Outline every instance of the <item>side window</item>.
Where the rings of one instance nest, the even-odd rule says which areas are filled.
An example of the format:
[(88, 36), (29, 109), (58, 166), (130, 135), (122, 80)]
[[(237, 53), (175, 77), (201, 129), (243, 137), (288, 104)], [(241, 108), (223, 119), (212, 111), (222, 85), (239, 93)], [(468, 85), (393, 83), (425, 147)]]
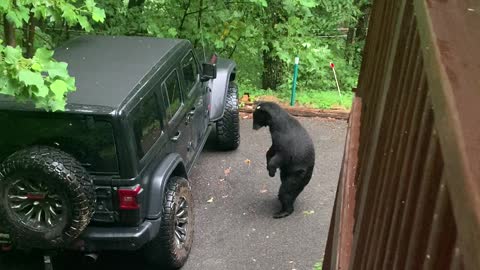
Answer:
[(166, 104), (166, 111), (168, 118), (168, 119), (172, 119), (175, 114), (181, 106), (182, 104), (182, 98), (179, 83), (178, 75), (176, 71), (173, 71), (168, 77), (165, 82), (166, 92), (165, 92), (167, 96), (168, 104)]
[(186, 56), (182, 61), (182, 69), (184, 81), (185, 89), (190, 90), (196, 82), (198, 77), (198, 67), (196, 61), (192, 52), (189, 52)]
[(143, 157), (153, 145), (161, 135), (161, 131), (160, 112), (157, 103), (156, 95), (151, 95), (143, 99), (143, 100), (132, 112), (133, 126), (135, 137), (137, 144), (137, 154), (139, 158)]

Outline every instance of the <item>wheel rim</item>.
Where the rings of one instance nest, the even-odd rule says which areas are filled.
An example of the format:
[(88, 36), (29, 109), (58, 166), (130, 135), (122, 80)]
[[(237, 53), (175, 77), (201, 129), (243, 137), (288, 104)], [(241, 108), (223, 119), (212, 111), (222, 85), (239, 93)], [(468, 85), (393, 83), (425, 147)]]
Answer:
[(188, 230), (189, 216), (189, 208), (188, 203), (185, 197), (180, 197), (177, 205), (178, 205), (175, 216), (175, 240), (178, 247), (183, 247), (185, 244), (187, 240), (189, 229)]
[(7, 186), (6, 193), (7, 206), (11, 214), (24, 225), (38, 231), (48, 230), (53, 228), (64, 221), (66, 212), (66, 200), (56, 192), (50, 188), (42, 181), (34, 181), (23, 177), (17, 179)]

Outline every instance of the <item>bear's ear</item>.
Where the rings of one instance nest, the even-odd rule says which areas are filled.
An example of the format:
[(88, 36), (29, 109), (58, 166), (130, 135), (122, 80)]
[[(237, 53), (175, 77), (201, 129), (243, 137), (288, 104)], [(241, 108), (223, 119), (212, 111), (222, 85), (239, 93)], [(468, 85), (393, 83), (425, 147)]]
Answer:
[(266, 126), (270, 125), (271, 119), (272, 118), (269, 112), (270, 111), (265, 110), (262, 107), (262, 105), (259, 105), (253, 114), (253, 128), (256, 130), (264, 126)]

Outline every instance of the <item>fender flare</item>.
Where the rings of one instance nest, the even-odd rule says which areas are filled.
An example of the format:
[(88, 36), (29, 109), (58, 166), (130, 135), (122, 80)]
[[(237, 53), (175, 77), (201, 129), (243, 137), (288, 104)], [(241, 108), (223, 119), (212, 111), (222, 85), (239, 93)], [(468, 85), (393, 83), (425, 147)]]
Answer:
[(208, 82), (208, 86), (211, 90), (211, 98), (210, 102), (211, 106), (210, 111), (210, 121), (216, 121), (222, 118), (224, 113), (225, 104), (226, 96), (228, 89), (229, 82), (235, 80), (236, 70), (236, 63), (232, 60), (227, 59), (223, 58), (218, 58), (216, 66), (217, 66), (217, 76), (215, 79)]
[(183, 160), (178, 153), (172, 153), (168, 155), (154, 171), (150, 178), (149, 185), (149, 192), (146, 199), (148, 203), (147, 207), (146, 219), (159, 219), (162, 213), (163, 202), (165, 191), (166, 186), (169, 179), (172, 175), (175, 175), (183, 177), (187, 179), (186, 171)]

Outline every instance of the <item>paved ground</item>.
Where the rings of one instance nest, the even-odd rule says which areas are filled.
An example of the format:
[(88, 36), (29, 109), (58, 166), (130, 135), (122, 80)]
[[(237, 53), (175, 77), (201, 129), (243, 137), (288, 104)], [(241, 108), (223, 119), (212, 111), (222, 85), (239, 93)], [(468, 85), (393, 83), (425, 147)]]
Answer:
[[(196, 221), (194, 245), (189, 259), (183, 270), (222, 270), (285, 269), (310, 270), (316, 262), (321, 260), (326, 242), (330, 217), (339, 173), (345, 135), (346, 122), (341, 121), (304, 118), (300, 120), (312, 136), (316, 147), (316, 166), (312, 180), (297, 200), (295, 213), (283, 219), (273, 219), (272, 215), (280, 206), (276, 198), (280, 182), (278, 174), (275, 178), (268, 177), (265, 161), (265, 153), (271, 143), (270, 136), (267, 129), (253, 132), (251, 120), (241, 120), (241, 147), (235, 152), (216, 152), (211, 145), (207, 146), (192, 172), (191, 177), (194, 192)], [(97, 269), (131, 269), (131, 261), (138, 263), (133, 257), (118, 256), (104, 257), (95, 265)], [(23, 261), (24, 267), (12, 262), (22, 258), (7, 258), (7, 263), (3, 263), (0, 256), (0, 270), (41, 269), (39, 265)]]

